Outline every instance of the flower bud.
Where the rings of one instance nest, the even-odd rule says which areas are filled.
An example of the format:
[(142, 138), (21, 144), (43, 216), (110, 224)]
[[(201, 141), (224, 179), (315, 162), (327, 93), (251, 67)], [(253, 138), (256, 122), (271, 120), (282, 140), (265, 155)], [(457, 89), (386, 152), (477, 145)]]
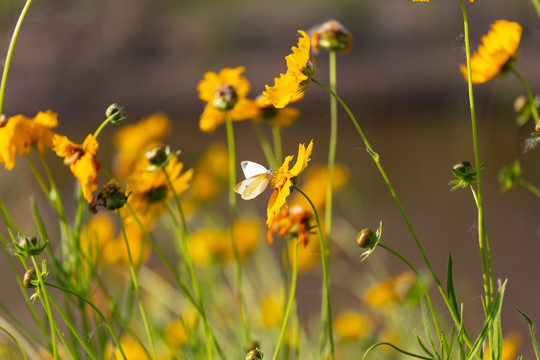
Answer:
[(535, 129), (536, 133), (540, 133), (540, 122), (537, 122), (535, 126)]
[(126, 114), (123, 107), (120, 107), (118, 104), (114, 103), (109, 106), (106, 110), (106, 117), (113, 123), (120, 123), (124, 121), (126, 117)]
[(224, 111), (230, 110), (234, 107), (238, 100), (238, 96), (235, 88), (229, 84), (223, 84), (218, 86), (216, 90), (212, 104), (217, 109)]
[(330, 51), (334, 51), (347, 52), (352, 48), (353, 40), (352, 36), (349, 31), (346, 30), (342, 24), (334, 20), (330, 20), (312, 30), (311, 41), (312, 49), (317, 53), (321, 48)]
[(261, 351), (257, 348), (248, 352), (245, 358), (245, 360), (261, 360), (263, 359), (263, 355)]
[(113, 211), (119, 209), (124, 206), (127, 201), (129, 194), (126, 195), (125, 192), (117, 182), (113, 180), (111, 180), (101, 188), (92, 201), (89, 205), (89, 208), (92, 213), (97, 213), (97, 206), (99, 205), (104, 207), (108, 210)]
[(151, 164), (156, 166), (159, 167), (168, 160), (168, 157), (167, 148), (163, 146), (157, 146), (152, 148), (145, 153), (145, 156)]
[(357, 243), (359, 247), (366, 249), (372, 249), (375, 245), (377, 242), (377, 237), (375, 233), (371, 230), (367, 228), (365, 228), (360, 231), (357, 237)]
[(453, 165), (453, 170), (463, 174), (466, 174), (468, 168), (470, 171), (472, 168), (472, 166), (470, 162), (466, 161), (459, 161)]
[(34, 237), (24, 236), (19, 236), (19, 240), (17, 244), (15, 244), (15, 254), (20, 257), (24, 258), (32, 256), (36, 256), (40, 254), (48, 244), (48, 241), (43, 241), (41, 236)]
[(35, 269), (31, 268), (32, 269), (27, 270), (23, 278), (23, 285), (27, 288), (36, 288), (37, 286), (32, 283), (33, 281), (37, 280), (37, 277)]

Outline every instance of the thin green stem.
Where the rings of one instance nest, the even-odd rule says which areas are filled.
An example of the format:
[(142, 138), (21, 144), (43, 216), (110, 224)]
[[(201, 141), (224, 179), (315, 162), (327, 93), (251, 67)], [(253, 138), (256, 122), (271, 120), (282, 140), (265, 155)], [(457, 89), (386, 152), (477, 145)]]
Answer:
[(94, 133), (93, 136), (96, 140), (100, 133), (107, 124), (112, 120), (111, 118), (107, 118), (102, 122), (98, 128)]
[(133, 284), (134, 288), (137, 298), (140, 312), (144, 327), (149, 341), (151, 346), (153, 359), (156, 360), (157, 356), (153, 337), (152, 332), (149, 325), (147, 317), (140, 294), (137, 275), (134, 264), (125, 228), (124, 222), (120, 213), (117, 209), (118, 218), (119, 218), (123, 236), (125, 243), (130, 265), (130, 270)]
[(517, 182), (520, 185), (524, 187), (530, 191), (535, 195), (540, 198), (540, 189), (534, 185), (527, 181), (521, 178), (519, 178)]
[(520, 82), (524, 88), (526, 92), (531, 111), (532, 114), (535, 121), (535, 123), (539, 123), (540, 119), (537, 109), (535, 105), (534, 97), (530, 88), (525, 80), (513, 66), (510, 66), (510, 70)]
[[(460, 326), (459, 314), (456, 314), (450, 306), (443, 287), (439, 279), (435, 273), (431, 264), (406, 214), (401, 204), (393, 187), (380, 163), (378, 154), (373, 150), (364, 134), (354, 116), (348, 107), (339, 96), (323, 84), (312, 78), (311, 81), (315, 83), (334, 96), (347, 113), (362, 139), (368, 152), (372, 157), (388, 188), (411, 234), (412, 235), (426, 265), (437, 287), (448, 307), (453, 319), (457, 326)], [(468, 337), (464, 337), (468, 347), (472, 347), (472, 343)]]
[(478, 139), (474, 100), (472, 79), (471, 58), (470, 48), (469, 29), (467, 14), (465, 5), (463, 0), (460, 0), (464, 26), (464, 37), (466, 53), (467, 75), (467, 80), (470, 107), (471, 121), (475, 167), (477, 169), (476, 190), (478, 214), (478, 238), (483, 270), (484, 284), (486, 304), (489, 314), (491, 305), (494, 299), (494, 291), (488, 286), (491, 282), (490, 275), (492, 271), (491, 267), (486, 270), (486, 258), (483, 254), (485, 253), (489, 259), (491, 256), (488, 249), (484, 250), (484, 225), (482, 186), (480, 166)]
[[(318, 214), (314, 205), (310, 198), (301, 190), (295, 186), (290, 187), (299, 192), (310, 204), (316, 220), (321, 250), (321, 256), (323, 271), (323, 289), (322, 300), (326, 305), (325, 314), (321, 313), (321, 332), (325, 331), (327, 326), (330, 345), (330, 360), (334, 359), (335, 354), (334, 345), (332, 321), (332, 314), (330, 298), (329, 283), (329, 279), (327, 259), (328, 259), (327, 248), (325, 244), (320, 222)], [(321, 352), (324, 344), (321, 341)], [(320, 341), (324, 339), (324, 337), (320, 337)]]
[(273, 164), (274, 159), (274, 155), (268, 140), (261, 127), (259, 122), (251, 121), (251, 123), (253, 127), (261, 145), (261, 147), (265, 156), (268, 165), (270, 168)]
[(540, 0), (531, 0), (539, 17), (540, 17)]
[(240, 303), (240, 312), (243, 330), (244, 340), (247, 345), (250, 340), (250, 330), (246, 310), (246, 306), (243, 291), (241, 267), (237, 244), (235, 238), (235, 225), (237, 214), (237, 207), (236, 194), (233, 188), (236, 184), (236, 157), (234, 131), (231, 117), (227, 111), (226, 116), (226, 127), (229, 155), (228, 153), (229, 187), (228, 185), (229, 193), (230, 217), (230, 235), (234, 257), (234, 271), (237, 290), (237, 296)]
[(272, 131), (274, 147), (275, 161), (276, 162), (275, 166), (279, 166), (282, 162), (282, 144), (280, 128), (276, 125), (272, 123)]
[[(328, 169), (326, 193), (325, 224), (325, 235), (328, 242), (330, 239), (332, 220), (333, 198), (333, 178), (336, 155), (338, 123), (337, 112), (337, 102), (335, 97), (330, 96), (330, 137), (329, 142), (328, 163), (327, 165)], [(329, 77), (330, 89), (337, 94), (336, 59), (336, 51), (329, 51)]]
[(110, 324), (102, 313), (92, 302), (72, 291), (67, 289), (50, 283), (44, 282), (44, 285), (57, 289), (64, 292), (75, 296), (79, 299), (83, 301), (93, 308), (94, 310), (99, 316), (103, 321), (109, 332), (115, 344), (119, 350), (124, 360), (127, 360), (126, 356), (115, 334), (115, 332), (112, 328)]
[(25, 5), (20, 15), (14, 30), (8, 50), (6, 57), (2, 78), (0, 86), (0, 116), (2, 113), (3, 105), (3, 101), (4, 97), (7, 78), (14, 49), (15, 44), (23, 21), (30, 6), (32, 0), (27, 0)]
[(292, 240), (295, 241), (294, 250), (294, 255), (292, 271), (292, 276), (289, 294), (287, 305), (284, 316), (282, 324), (281, 330), (273, 357), (273, 360), (276, 360), (278, 355), (281, 344), (284, 339), (291, 310), (295, 300), (296, 282), (297, 278), (298, 258), (298, 241)]
[(25, 360), (27, 360), (26, 354), (25, 353), (19, 342), (17, 340), (8, 330), (1, 326), (0, 325), (0, 330), (2, 330), (4, 332), (14, 341), (22, 355), (24, 359)]
[(53, 317), (48, 299), (47, 293), (44, 291), (38, 291), (45, 288), (44, 281), (42, 277), (41, 271), (34, 256), (32, 256), (31, 259), (37, 276), (38, 284), (38, 289), (37, 293), (40, 300), (48, 317), (50, 325), (51, 335), (51, 343), (53, 355), (53, 359), (56, 360), (59, 358), (58, 355), (57, 344), (56, 340), (55, 321)]

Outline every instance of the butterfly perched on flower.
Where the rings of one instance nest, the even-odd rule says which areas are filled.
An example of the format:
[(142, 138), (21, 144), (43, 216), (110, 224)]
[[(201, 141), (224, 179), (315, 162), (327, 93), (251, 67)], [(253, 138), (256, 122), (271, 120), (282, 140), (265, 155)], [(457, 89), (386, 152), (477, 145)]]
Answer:
[(272, 178), (271, 171), (267, 169), (263, 166), (257, 163), (249, 161), (242, 161), (241, 163), (242, 169), (246, 179), (240, 182), (233, 188), (235, 192), (241, 195), (242, 199), (246, 200), (250, 200), (255, 198), (265, 190)]

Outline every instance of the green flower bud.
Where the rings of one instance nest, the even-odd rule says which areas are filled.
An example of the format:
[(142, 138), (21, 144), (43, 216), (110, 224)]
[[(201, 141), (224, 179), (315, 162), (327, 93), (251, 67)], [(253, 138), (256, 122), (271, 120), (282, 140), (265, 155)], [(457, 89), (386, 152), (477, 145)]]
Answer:
[(366, 249), (371, 249), (375, 246), (378, 241), (376, 234), (370, 229), (366, 228), (360, 231), (357, 237), (357, 243), (359, 247)]
[(151, 164), (160, 167), (165, 163), (168, 161), (168, 156), (170, 152), (167, 147), (161, 146), (157, 146), (152, 148), (145, 153), (145, 156)]
[(453, 170), (463, 174), (466, 174), (467, 170), (472, 170), (472, 166), (470, 162), (466, 161), (459, 161), (453, 165)]
[(234, 107), (238, 100), (238, 96), (235, 88), (228, 84), (223, 84), (217, 87), (216, 91), (212, 105), (216, 108), (223, 111), (231, 110)]
[(97, 213), (97, 206), (99, 205), (104, 207), (108, 210), (113, 211), (119, 209), (124, 206), (127, 201), (129, 194), (126, 195), (125, 192), (119, 184), (115, 181), (111, 180), (101, 188), (92, 201), (89, 205), (89, 208), (92, 213)]
[(263, 353), (257, 348), (248, 352), (245, 358), (245, 360), (262, 360), (263, 358)]
[(352, 36), (349, 31), (346, 30), (344, 26), (335, 20), (331, 20), (315, 28), (312, 32), (311, 37), (313, 50), (317, 53), (321, 48), (330, 51), (334, 51), (347, 52), (352, 48), (353, 40)]
[(40, 254), (48, 244), (48, 241), (43, 241), (41, 236), (33, 237), (23, 236), (19, 236), (19, 240), (17, 244), (14, 245), (15, 249), (15, 255), (25, 258), (26, 257), (36, 256)]
[[(453, 165), (452, 171), (456, 179), (451, 181), (450, 181), (449, 185), (454, 185), (450, 191), (453, 191), (459, 188), (465, 188), (471, 185), (475, 180), (477, 175), (477, 171), (473, 171), (471, 163), (467, 161), (459, 161)], [(480, 164), (480, 171), (483, 171), (484, 164)]]
[(119, 123), (123, 122), (126, 118), (126, 114), (123, 107), (120, 107), (118, 104), (114, 103), (109, 106), (106, 110), (106, 117), (113, 123)]
[(38, 287), (32, 282), (37, 280), (37, 277), (35, 269), (31, 268), (32, 269), (27, 270), (23, 278), (23, 285), (27, 288), (34, 288)]

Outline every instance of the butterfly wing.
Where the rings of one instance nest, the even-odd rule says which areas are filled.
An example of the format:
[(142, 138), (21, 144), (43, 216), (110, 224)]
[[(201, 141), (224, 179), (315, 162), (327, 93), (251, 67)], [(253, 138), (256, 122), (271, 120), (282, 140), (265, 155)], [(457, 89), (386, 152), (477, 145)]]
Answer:
[(270, 180), (268, 173), (264, 172), (266, 173), (256, 175), (249, 178), (240, 182), (234, 187), (234, 191), (241, 195), (242, 199), (246, 200), (250, 200), (256, 197), (265, 190)]
[(264, 174), (268, 173), (269, 171), (263, 166), (257, 163), (249, 161), (242, 161), (241, 164), (242, 169), (246, 179), (248, 179), (257, 175)]

